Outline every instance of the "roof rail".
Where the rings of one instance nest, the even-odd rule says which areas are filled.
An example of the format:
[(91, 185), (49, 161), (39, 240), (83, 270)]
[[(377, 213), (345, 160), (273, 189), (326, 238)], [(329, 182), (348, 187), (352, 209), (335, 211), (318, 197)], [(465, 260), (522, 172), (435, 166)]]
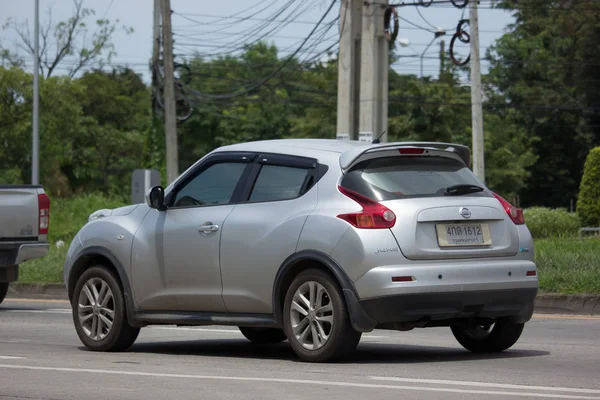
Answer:
[(457, 153), (456, 154), (463, 160), (467, 167), (470, 167), (470, 149), (466, 146), (454, 143), (436, 142), (392, 142), (394, 143), (376, 144), (367, 148), (362, 148), (352, 149), (342, 154), (340, 158), (340, 162), (342, 169), (348, 168), (357, 158), (366, 153), (403, 147), (418, 147), (429, 148)]

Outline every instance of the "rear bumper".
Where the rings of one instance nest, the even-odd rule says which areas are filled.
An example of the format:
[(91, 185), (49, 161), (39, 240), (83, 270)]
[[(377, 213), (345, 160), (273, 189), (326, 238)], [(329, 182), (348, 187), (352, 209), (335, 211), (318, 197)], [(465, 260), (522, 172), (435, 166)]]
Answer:
[(49, 251), (49, 242), (36, 242), (32, 243), (0, 243), (0, 269), (15, 266), (29, 260), (46, 256)]
[(538, 291), (537, 287), (532, 288), (434, 293), (410, 294), (386, 296), (359, 301), (362, 311), (379, 326), (386, 324), (413, 322), (431, 322), (435, 327), (435, 322), (439, 321), (478, 317), (495, 319), (509, 316), (514, 322), (523, 323), (529, 321), (532, 317), (534, 306), (534, 301)]

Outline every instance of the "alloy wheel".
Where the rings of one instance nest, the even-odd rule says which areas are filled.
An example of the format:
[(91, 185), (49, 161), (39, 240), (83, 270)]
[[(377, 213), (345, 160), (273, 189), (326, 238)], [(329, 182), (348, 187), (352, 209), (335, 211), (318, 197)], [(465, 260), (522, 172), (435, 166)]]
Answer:
[(299, 286), (294, 295), (290, 307), (290, 320), (295, 338), (303, 347), (309, 350), (317, 350), (323, 347), (329, 339), (333, 328), (334, 318), (333, 306), (330, 295), (325, 287), (319, 283), (314, 281), (308, 281)]
[(103, 340), (111, 331), (114, 322), (115, 312), (115, 304), (113, 294), (107, 282), (100, 278), (95, 277), (88, 280), (85, 284), (80, 292), (77, 306), (78, 308), (78, 316), (80, 325), (84, 333), (91, 339), (95, 341)]

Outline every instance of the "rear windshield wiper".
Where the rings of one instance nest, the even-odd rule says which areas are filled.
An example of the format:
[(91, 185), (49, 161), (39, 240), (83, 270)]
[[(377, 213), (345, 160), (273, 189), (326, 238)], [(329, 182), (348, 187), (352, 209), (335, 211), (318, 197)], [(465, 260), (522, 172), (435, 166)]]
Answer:
[(484, 188), (476, 185), (464, 184), (458, 184), (442, 189), (445, 196), (457, 196), (469, 194), (484, 191)]

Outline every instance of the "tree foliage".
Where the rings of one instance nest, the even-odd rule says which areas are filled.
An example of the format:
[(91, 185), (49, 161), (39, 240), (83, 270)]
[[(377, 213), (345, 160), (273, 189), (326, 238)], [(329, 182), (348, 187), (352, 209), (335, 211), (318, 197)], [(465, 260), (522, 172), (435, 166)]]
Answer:
[(577, 205), (578, 212), (581, 218), (583, 225), (589, 227), (600, 227), (600, 147), (596, 147), (591, 150), (586, 159)]
[(598, 17), (600, 13), (600, 3), (565, 0), (532, 0), (525, 2), (513, 0), (502, 1), (502, 6), (514, 12), (515, 22), (486, 55), (491, 59), (491, 70), (486, 80), (489, 85), (488, 96), (498, 104), (503, 104), (514, 110), (513, 117), (535, 144), (532, 149), (537, 159), (528, 168), (525, 184), (521, 190), (523, 205), (542, 204), (554, 207), (567, 205), (571, 199), (576, 197), (585, 157), (589, 149), (600, 142), (599, 128), (600, 86), (597, 71), (600, 64)]

